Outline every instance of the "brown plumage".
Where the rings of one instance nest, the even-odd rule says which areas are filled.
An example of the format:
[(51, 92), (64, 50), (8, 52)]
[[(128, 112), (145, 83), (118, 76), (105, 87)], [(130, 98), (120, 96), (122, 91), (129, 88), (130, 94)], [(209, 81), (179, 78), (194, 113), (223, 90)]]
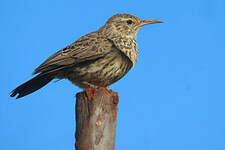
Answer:
[(136, 64), (138, 56), (138, 52), (136, 40), (136, 36), (139, 29), (143, 26), (147, 24), (162, 23), (162, 21), (151, 19), (146, 20), (142, 20), (134, 16), (127, 14), (118, 14), (113, 16), (107, 21), (105, 25), (98, 30), (94, 32), (88, 34), (82, 37), (70, 45), (59, 51), (50, 57), (36, 69), (35, 68), (34, 74), (40, 73), (37, 76), (23, 84), (18, 87), (12, 91), (11, 98), (18, 94), (17, 98), (19, 98), (29, 94), (39, 89), (48, 83), (55, 78), (63, 79), (64, 78), (69, 79), (73, 83), (78, 86), (84, 89), (89, 87), (91, 85), (105, 87), (112, 84), (120, 79)]

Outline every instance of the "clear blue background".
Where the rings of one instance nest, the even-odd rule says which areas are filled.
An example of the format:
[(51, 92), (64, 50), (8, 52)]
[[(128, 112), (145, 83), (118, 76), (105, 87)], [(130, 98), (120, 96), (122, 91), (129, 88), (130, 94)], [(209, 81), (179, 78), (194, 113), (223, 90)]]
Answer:
[(150, 0), (142, 1), (114, 0), (110, 1), (42, 0), (0, 0), (0, 38), (1, 48), (0, 63), (1, 67), (0, 88), (0, 150), (45, 150), (49, 149), (60, 150), (74, 150), (75, 114), (75, 94), (81, 90), (64, 79), (56, 83), (52, 82), (37, 92), (18, 100), (9, 97), (10, 91), (20, 84), (31, 78), (32, 71), (48, 57), (60, 49), (68, 45), (83, 35), (96, 30), (104, 24), (109, 17), (117, 13), (130, 13), (144, 19), (152, 18), (161, 19), (167, 23), (146, 26), (140, 31), (137, 38), (139, 49), (139, 59), (137, 65), (122, 79), (110, 87), (119, 93), (120, 99), (119, 105), (116, 144), (116, 150), (225, 150), (225, 144), (225, 28), (225, 0)]

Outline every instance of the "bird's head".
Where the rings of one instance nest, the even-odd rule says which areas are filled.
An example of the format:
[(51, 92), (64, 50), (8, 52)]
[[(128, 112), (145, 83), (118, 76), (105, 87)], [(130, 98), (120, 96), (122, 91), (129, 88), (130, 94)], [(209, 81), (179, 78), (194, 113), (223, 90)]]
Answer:
[(136, 39), (137, 31), (138, 33), (139, 29), (145, 25), (150, 24), (159, 23), (163, 23), (163, 22), (159, 20), (153, 19), (142, 20), (135, 16), (128, 14), (117, 14), (108, 19), (108, 20), (106, 23), (100, 30), (104, 31), (109, 36), (119, 36)]

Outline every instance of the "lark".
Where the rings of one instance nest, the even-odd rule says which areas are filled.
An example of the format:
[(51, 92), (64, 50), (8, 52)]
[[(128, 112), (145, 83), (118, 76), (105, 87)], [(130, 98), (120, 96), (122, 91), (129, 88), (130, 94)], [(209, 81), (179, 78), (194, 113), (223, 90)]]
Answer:
[(86, 89), (93, 85), (97, 87), (106, 87), (114, 83), (119, 80), (125, 75), (127, 74), (130, 69), (134, 67), (137, 61), (138, 57), (138, 51), (136, 39), (137, 34), (140, 28), (146, 25), (150, 24), (159, 23), (163, 22), (159, 20), (153, 19), (142, 20), (135, 16), (128, 14), (117, 14), (108, 19), (108, 21), (101, 28), (94, 32), (88, 34), (82, 37), (70, 45), (62, 49), (51, 56), (45, 61), (35, 70), (33, 74), (37, 74), (35, 77), (14, 89), (12, 92), (11, 97), (18, 96), (15, 98), (20, 98), (29, 94), (41, 88), (47, 84), (52, 80), (56, 78), (59, 79), (67, 79), (76, 85), (81, 88)]

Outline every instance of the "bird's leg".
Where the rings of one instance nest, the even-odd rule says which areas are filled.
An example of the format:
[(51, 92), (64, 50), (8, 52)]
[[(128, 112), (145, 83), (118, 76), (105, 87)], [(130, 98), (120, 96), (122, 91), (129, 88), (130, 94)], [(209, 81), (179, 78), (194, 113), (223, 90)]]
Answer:
[[(106, 84), (106, 86), (100, 87), (98, 88), (108, 92), (109, 94), (113, 95), (113, 102), (114, 104), (118, 104), (119, 102), (118, 92), (114, 92), (114, 91), (108, 88), (107, 89), (107, 85), (108, 85), (110, 84)], [(103, 96), (107, 94), (105, 93), (104, 93)]]
[(97, 86), (85, 81), (83, 81), (83, 84), (87, 86), (89, 88), (84, 89), (89, 99), (93, 97), (95, 92), (95, 88), (96, 89), (99, 87)]
[[(119, 102), (118, 92), (115, 92), (110, 89), (106, 87), (99, 87), (99, 89), (103, 89), (103, 90), (108, 92), (109, 94), (113, 95), (113, 102), (114, 104), (118, 104)], [(106, 93), (103, 94), (103, 95), (104, 96)]]
[(106, 87), (108, 86), (102, 86), (104, 87), (97, 86), (93, 84), (89, 83), (85, 81), (82, 83), (86, 85), (89, 87), (85, 89), (85, 91), (89, 99), (93, 98), (95, 93), (96, 88), (97, 89), (105, 91), (104, 92), (101, 98), (101, 101), (107, 93), (106, 92), (110, 93), (108, 94), (112, 94), (114, 95), (113, 102), (113, 103), (118, 104), (119, 101), (118, 94), (117, 92), (114, 92), (110, 89)]
[(87, 95), (88, 99), (89, 99), (93, 98), (95, 93), (95, 89), (91, 88), (87, 88), (86, 90), (85, 88), (85, 91)]
[(98, 86), (97, 86), (88, 82), (85, 81), (81, 82), (89, 88), (96, 89), (100, 87)]
[(111, 93), (115, 93), (110, 89), (106, 87), (110, 85), (110, 84), (111, 83), (107, 82), (106, 83), (103, 87), (99, 87), (105, 90), (110, 94)]

